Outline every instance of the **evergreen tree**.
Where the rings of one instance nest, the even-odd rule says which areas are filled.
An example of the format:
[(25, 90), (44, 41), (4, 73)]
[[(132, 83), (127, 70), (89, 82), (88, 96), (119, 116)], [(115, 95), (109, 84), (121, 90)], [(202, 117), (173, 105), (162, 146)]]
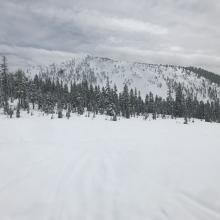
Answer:
[(167, 105), (166, 110), (166, 114), (171, 115), (172, 118), (174, 115), (174, 101), (172, 95), (171, 89), (172, 88), (168, 87), (168, 92), (166, 101)]
[(63, 115), (62, 110), (58, 110), (58, 118), (63, 118)]
[(130, 118), (130, 104), (129, 100), (130, 102), (129, 98), (128, 87), (125, 83), (124, 87), (123, 92), (121, 96), (121, 106), (122, 116), (127, 117), (125, 118)]
[(8, 71), (7, 60), (5, 56), (3, 56), (3, 61), (1, 65), (1, 69), (0, 84), (0, 102), (1, 102), (0, 104), (3, 105), (4, 109), (4, 113), (7, 114), (9, 109), (8, 101), (9, 97), (8, 95), (9, 91), (8, 82)]
[(16, 110), (16, 118), (20, 118), (20, 104), (18, 103)]
[(179, 83), (177, 88), (176, 89), (176, 96), (174, 109), (174, 113), (175, 117), (183, 117), (183, 98), (182, 87), (180, 83)]
[(149, 101), (148, 112), (150, 113), (154, 113), (155, 112), (155, 108), (154, 97), (152, 93), (150, 91), (149, 96)]

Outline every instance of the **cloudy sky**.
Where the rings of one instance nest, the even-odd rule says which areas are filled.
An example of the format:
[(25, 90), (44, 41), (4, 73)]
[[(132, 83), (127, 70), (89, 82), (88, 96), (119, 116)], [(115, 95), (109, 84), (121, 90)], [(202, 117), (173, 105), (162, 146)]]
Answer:
[(118, 59), (151, 63), (190, 65), (200, 66), (216, 72), (220, 74), (220, 0), (214, 0), (114, 0), (37, 0), (0, 0), (0, 54), (7, 55), (10, 66), (14, 68), (20, 66), (58, 62), (71, 58), (75, 54), (81, 53), (107, 57)]

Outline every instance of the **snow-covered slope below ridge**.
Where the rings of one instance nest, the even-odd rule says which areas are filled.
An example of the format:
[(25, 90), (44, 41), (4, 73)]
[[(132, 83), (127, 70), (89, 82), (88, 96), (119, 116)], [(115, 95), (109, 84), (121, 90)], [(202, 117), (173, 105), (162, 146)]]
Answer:
[(108, 77), (111, 84), (116, 84), (119, 91), (121, 91), (125, 83), (131, 88), (137, 88), (143, 97), (148, 93), (151, 92), (156, 95), (166, 98), (168, 89), (169, 87), (173, 92), (178, 83), (181, 83), (183, 87), (200, 100), (212, 100), (214, 96), (220, 97), (220, 86), (202, 77), (200, 77), (195, 73), (185, 69), (184, 67), (169, 65), (162, 65), (122, 61), (118, 61), (107, 58), (96, 57), (88, 55), (78, 55), (70, 60), (57, 64), (53, 64), (46, 66), (37, 66), (29, 68), (26, 72), (30, 77), (36, 74), (56, 80), (57, 78), (62, 79), (63, 83), (78, 82), (87, 79), (90, 83), (102, 86), (105, 85)]

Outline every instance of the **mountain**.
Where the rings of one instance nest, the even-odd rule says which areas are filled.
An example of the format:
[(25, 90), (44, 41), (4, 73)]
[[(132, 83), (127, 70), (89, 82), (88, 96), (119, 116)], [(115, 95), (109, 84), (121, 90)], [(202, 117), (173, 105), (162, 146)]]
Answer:
[(186, 93), (195, 96), (200, 100), (213, 100), (216, 98), (220, 98), (220, 76), (214, 74), (204, 70), (191, 67), (185, 67), (170, 65), (163, 65), (142, 63), (122, 61), (113, 60), (108, 58), (96, 57), (88, 55), (78, 55), (70, 60), (57, 64), (53, 64), (46, 66), (36, 66), (29, 68), (26, 72), (29, 76), (33, 77), (33, 75), (38, 74), (44, 78), (50, 78), (54, 80), (59, 79), (65, 83), (69, 83), (75, 81), (76, 83), (86, 79), (90, 84), (104, 86), (108, 78), (111, 85), (116, 84), (120, 92), (126, 83), (130, 88), (137, 88), (141, 93), (143, 98), (147, 93), (151, 92), (164, 98), (167, 98), (168, 89), (174, 95), (175, 89), (180, 82)]

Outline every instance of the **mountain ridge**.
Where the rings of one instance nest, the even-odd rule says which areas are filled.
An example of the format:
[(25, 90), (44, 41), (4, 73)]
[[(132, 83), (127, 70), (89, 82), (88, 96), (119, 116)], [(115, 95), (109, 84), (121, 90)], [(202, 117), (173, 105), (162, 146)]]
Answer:
[(59, 64), (55, 64), (40, 66), (35, 66), (26, 70), (26, 72), (30, 77), (36, 74), (38, 74), (44, 78), (50, 78), (54, 80), (58, 79), (63, 81), (65, 83), (76, 82), (76, 83), (86, 79), (89, 83), (104, 86), (108, 78), (111, 84), (115, 84), (121, 92), (124, 85), (125, 84), (132, 88), (136, 88), (140, 91), (142, 96), (144, 96), (150, 92), (165, 98), (169, 89), (173, 93), (178, 84), (180, 83), (184, 89), (186, 94), (190, 94), (200, 100), (213, 100), (220, 97), (220, 75), (218, 78), (218, 75), (200, 68), (192, 67), (187, 67), (171, 65), (142, 63), (116, 60), (105, 57), (101, 57), (88, 55), (78, 55), (69, 60), (62, 62)]

